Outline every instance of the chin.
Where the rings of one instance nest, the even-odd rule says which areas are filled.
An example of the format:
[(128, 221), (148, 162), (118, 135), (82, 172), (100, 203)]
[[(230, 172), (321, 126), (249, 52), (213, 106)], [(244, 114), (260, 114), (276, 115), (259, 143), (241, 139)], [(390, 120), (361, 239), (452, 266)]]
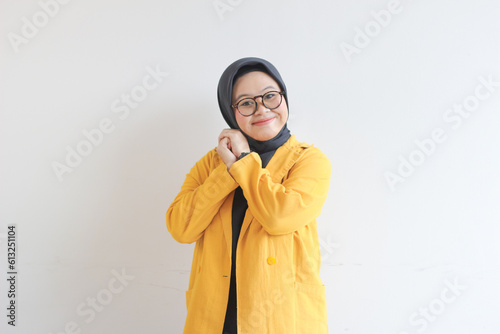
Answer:
[(277, 135), (279, 131), (271, 130), (273, 131), (266, 130), (268, 131), (264, 131), (257, 133), (256, 132), (253, 136), (252, 134), (251, 137), (259, 141), (265, 141), (269, 140), (273, 138)]

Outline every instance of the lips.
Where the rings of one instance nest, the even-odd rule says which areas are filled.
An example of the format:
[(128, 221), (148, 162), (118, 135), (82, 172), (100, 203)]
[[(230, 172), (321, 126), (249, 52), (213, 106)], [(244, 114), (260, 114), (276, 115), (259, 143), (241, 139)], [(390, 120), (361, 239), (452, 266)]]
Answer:
[(260, 120), (258, 121), (253, 123), (253, 125), (264, 125), (269, 123), (273, 121), (275, 117), (271, 117), (266, 119)]

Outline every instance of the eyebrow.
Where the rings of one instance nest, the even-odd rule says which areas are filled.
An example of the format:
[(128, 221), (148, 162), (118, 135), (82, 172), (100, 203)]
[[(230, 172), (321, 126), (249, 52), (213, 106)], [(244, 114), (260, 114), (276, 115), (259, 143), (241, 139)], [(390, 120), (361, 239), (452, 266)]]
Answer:
[[(240, 100), (241, 97), (246, 96), (251, 96), (247, 94), (240, 94), (239, 96), (235, 98), (235, 102)], [(270, 88), (277, 89), (275, 86), (271, 85), (269, 86), (268, 86), (261, 90), (261, 92), (263, 92), (268, 89)]]

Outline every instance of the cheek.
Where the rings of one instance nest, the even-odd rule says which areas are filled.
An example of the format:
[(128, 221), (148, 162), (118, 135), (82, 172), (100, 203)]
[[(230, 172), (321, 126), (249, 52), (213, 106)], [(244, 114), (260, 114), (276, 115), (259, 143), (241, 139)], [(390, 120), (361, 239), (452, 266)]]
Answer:
[(287, 121), (288, 117), (288, 107), (285, 99), (283, 99), (282, 103), (278, 109), (280, 116), (282, 122), (284, 123)]
[(235, 118), (238, 125), (241, 129), (244, 129), (246, 126), (248, 121), (247, 118), (241, 115), (237, 112), (235, 112)]
[(281, 121), (283, 124), (287, 122), (288, 116), (288, 110), (286, 106), (281, 110), (280, 111), (280, 115)]

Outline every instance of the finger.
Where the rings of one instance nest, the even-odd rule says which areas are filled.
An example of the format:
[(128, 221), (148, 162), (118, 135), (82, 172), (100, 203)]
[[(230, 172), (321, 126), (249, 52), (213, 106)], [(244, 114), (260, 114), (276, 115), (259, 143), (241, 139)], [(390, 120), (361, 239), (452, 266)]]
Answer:
[(219, 144), (221, 141), (221, 140), (226, 139), (228, 138), (225, 136), (220, 135), (218, 139)]
[(231, 142), (229, 138), (226, 137), (222, 139), (223, 146), (228, 149), (231, 150), (232, 144), (231, 146)]
[(230, 129), (226, 128), (222, 130), (220, 134), (221, 136), (225, 136), (225, 134), (232, 131), (232, 129)]
[(232, 135), (232, 133), (226, 130), (223, 130), (219, 136), (219, 140), (221, 140), (223, 138), (230, 138)]
[(221, 134), (218, 139), (220, 142), (222, 139), (226, 139), (230, 140), (230, 137), (228, 135), (222, 134)]
[(235, 129), (225, 128), (227, 129), (223, 129), (221, 132), (221, 133), (228, 134), (237, 133), (241, 131), (239, 129)]

